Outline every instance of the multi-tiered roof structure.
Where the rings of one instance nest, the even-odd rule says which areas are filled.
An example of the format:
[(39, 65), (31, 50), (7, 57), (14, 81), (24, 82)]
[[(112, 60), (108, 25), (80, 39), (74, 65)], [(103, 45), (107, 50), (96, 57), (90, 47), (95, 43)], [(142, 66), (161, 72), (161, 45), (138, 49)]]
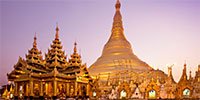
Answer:
[(35, 35), (34, 39), (33, 46), (29, 51), (28, 49), (28, 54), (26, 55), (26, 59), (24, 59), (20, 57), (16, 65), (14, 65), (14, 70), (10, 73), (7, 75), (9, 81), (13, 81), (15, 85), (14, 94), (15, 98), (28, 98), (32, 97), (36, 98), (43, 97), (52, 97), (56, 98), (61, 97), (85, 96), (90, 96), (90, 84), (92, 81), (87, 69), (86, 64), (82, 64), (81, 57), (78, 53), (77, 50), (77, 43), (74, 44), (74, 51), (68, 62), (64, 51), (61, 49), (63, 48), (61, 42), (59, 38), (59, 29), (57, 25), (56, 29), (56, 33), (55, 38), (49, 49), (47, 54), (45, 54), (45, 59), (43, 59), (41, 51), (37, 49), (37, 39)]

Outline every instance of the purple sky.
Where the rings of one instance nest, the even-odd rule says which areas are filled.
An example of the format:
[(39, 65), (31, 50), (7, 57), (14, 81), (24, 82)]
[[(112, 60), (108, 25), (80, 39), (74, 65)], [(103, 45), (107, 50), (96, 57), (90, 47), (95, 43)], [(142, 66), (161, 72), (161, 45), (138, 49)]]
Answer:
[[(104, 45), (107, 41), (111, 32), (112, 21), (115, 11), (114, 7), (116, 0), (42, 0), (1, 0), (0, 3), (0, 74), (0, 85), (7, 83), (6, 73), (13, 71), (13, 65), (16, 64), (19, 56), (25, 58), (25, 54), (27, 54), (28, 50), (32, 48), (34, 33), (37, 32), (38, 47), (42, 52), (44, 54), (50, 46), (55, 35), (56, 22), (58, 22), (60, 29), (60, 36), (64, 49), (68, 56), (72, 53), (74, 41), (77, 41), (79, 50), (82, 56), (82, 60), (87, 63), (88, 67), (100, 56)], [(167, 65), (176, 64), (173, 68), (173, 74), (176, 81), (178, 81), (181, 76), (184, 62), (186, 61), (188, 66), (188, 74), (190, 69), (194, 77), (195, 72), (200, 61), (200, 1), (198, 0), (121, 0), (121, 11), (123, 18), (123, 23), (126, 37), (131, 44), (134, 52), (139, 58), (151, 65), (156, 69), (158, 68), (167, 73)]]

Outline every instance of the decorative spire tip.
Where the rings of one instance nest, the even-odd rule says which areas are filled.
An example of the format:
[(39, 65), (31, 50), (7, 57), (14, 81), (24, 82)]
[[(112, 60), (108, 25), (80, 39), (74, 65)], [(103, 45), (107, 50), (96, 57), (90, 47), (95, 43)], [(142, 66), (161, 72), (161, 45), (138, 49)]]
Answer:
[(56, 39), (59, 39), (59, 30), (58, 23), (56, 23)]
[(36, 33), (36, 31), (34, 37), (33, 47), (36, 47), (37, 46), (37, 42)]
[(77, 47), (76, 49), (77, 43), (75, 41), (74, 46), (74, 53), (78, 52), (77, 51)]
[(117, 0), (116, 4), (115, 5), (116, 10), (119, 10), (121, 6), (121, 4), (119, 0)]

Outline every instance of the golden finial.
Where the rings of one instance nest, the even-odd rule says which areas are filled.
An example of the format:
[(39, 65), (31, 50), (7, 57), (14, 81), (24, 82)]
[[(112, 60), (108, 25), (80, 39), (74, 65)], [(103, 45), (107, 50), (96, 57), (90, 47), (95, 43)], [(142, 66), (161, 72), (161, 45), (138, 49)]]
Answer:
[(33, 47), (37, 48), (35, 47), (37, 47), (37, 43), (36, 32), (35, 33), (33, 45)]
[(78, 52), (77, 51), (77, 46), (76, 48), (77, 44), (75, 41), (74, 46), (74, 53)]
[(198, 65), (198, 70), (200, 73), (200, 65)]
[(184, 68), (186, 68), (187, 64), (186, 65), (186, 61), (185, 59)]
[(121, 4), (119, 0), (117, 0), (116, 4), (115, 5), (116, 10), (119, 10), (121, 6)]
[(56, 23), (56, 39), (59, 39), (59, 30), (58, 23)]

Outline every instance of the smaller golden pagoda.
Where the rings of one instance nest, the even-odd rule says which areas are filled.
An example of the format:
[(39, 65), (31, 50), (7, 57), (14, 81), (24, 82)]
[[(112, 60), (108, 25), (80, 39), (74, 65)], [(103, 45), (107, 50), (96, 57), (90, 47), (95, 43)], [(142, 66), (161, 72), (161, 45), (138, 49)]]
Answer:
[(194, 78), (192, 78), (194, 79), (190, 81), (192, 81), (192, 86), (194, 87), (193, 90), (194, 88), (193, 94), (193, 98), (200, 98), (200, 65), (198, 65), (198, 70), (197, 70)]
[(170, 99), (175, 99), (176, 89), (176, 85), (177, 87), (176, 83), (177, 84), (174, 80), (172, 73), (172, 66), (171, 66), (169, 67), (168, 68), (168, 79), (167, 77), (166, 81), (163, 85), (163, 87), (166, 92), (162, 95), (161, 94), (161, 98)]
[(62, 49), (61, 40), (60, 42), (59, 35), (59, 29), (57, 25), (56, 29), (56, 33), (55, 37), (47, 54), (45, 54), (45, 59), (43, 59), (41, 51), (38, 50), (37, 45), (37, 40), (36, 35), (34, 38), (33, 47), (29, 50), (27, 56), (26, 54), (26, 59), (19, 57), (18, 63), (14, 65), (14, 69), (11, 73), (7, 74), (8, 78), (8, 80), (14, 82), (15, 86), (14, 89), (14, 93), (15, 99), (29, 99), (27, 98), (33, 99), (31, 98), (38, 99), (42, 99), (46, 98), (53, 99), (59, 98), (57, 99), (64, 99), (70, 97), (86, 97), (91, 95), (90, 91), (92, 79), (89, 74), (87, 68), (86, 64), (82, 64), (81, 57), (77, 52), (77, 43), (74, 44), (74, 51), (70, 59), (69, 57), (69, 61), (67, 61), (65, 53)]
[(176, 98), (182, 98), (180, 99), (185, 98), (192, 98), (193, 90), (192, 81), (189, 81), (188, 77), (187, 76), (186, 69), (187, 71), (186, 66), (186, 64), (184, 64), (184, 68), (182, 74), (182, 75), (178, 83), (177, 84), (177, 91), (178, 89), (177, 93), (176, 97), (177, 96)]

